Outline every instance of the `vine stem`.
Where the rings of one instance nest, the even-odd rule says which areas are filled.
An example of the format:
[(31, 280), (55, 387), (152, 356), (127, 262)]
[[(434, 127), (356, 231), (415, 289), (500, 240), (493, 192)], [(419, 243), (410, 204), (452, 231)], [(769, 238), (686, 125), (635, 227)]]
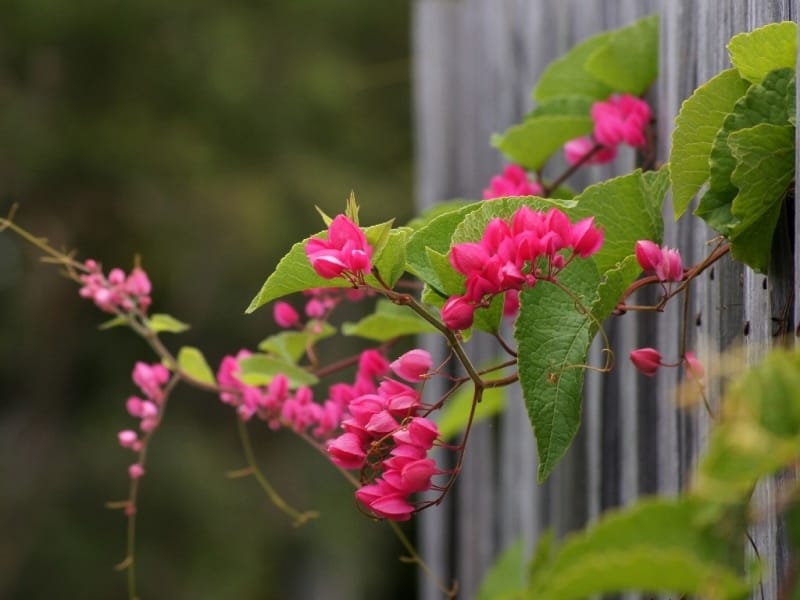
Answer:
[(293, 526), (298, 527), (310, 520), (319, 517), (318, 511), (310, 511), (300, 512), (292, 507), (279, 495), (275, 489), (269, 482), (264, 474), (258, 466), (252, 446), (251, 439), (245, 421), (237, 417), (238, 431), (242, 447), (248, 467), (248, 469), (240, 473), (245, 474), (248, 470), (254, 477), (275, 507), (283, 512), (294, 520)]

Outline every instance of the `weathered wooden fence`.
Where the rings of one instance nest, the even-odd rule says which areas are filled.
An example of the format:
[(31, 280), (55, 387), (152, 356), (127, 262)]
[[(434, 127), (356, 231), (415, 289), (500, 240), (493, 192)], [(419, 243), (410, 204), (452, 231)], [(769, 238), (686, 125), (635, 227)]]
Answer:
[[(501, 168), (501, 156), (488, 145), (489, 136), (518, 121), (531, 106), (530, 92), (545, 65), (584, 37), (658, 11), (661, 15), (660, 76), (649, 97), (657, 111), (659, 159), (667, 160), (672, 123), (682, 101), (699, 84), (729, 65), (724, 44), (733, 35), (773, 21), (798, 19), (798, 8), (793, 0), (415, 0), (413, 32), (417, 150), (418, 207), (423, 208), (450, 197), (477, 198), (491, 175)], [(472, 598), (485, 570), (499, 551), (522, 534), (530, 548), (543, 528), (552, 527), (559, 535), (592, 521), (603, 511), (649, 493), (676, 493), (686, 482), (687, 473), (704, 442), (709, 424), (702, 410), (676, 410), (676, 370), (663, 370), (655, 380), (644, 380), (626, 361), (629, 349), (655, 344), (668, 356), (678, 355), (680, 316), (676, 306), (656, 318), (626, 315), (607, 324), (620, 357), (612, 375), (588, 374), (582, 428), (571, 451), (544, 486), (536, 485), (536, 448), (520, 397), (511, 397), (504, 416), (474, 428), (457, 490), (442, 507), (422, 513), (418, 526), (421, 549), (440, 575), (459, 578), (462, 599)], [(800, 264), (800, 253), (792, 251), (797, 227), (794, 208), (785, 212), (769, 278), (725, 260), (694, 285), (690, 309), (690, 346), (697, 348), (703, 361), (714, 370), (718, 351), (742, 343), (748, 360), (756, 360), (782, 333), (793, 332), (800, 310), (793, 273)], [(771, 518), (751, 534), (767, 564), (763, 595), (775, 599), (787, 553), (780, 525)], [(680, 248), (688, 264), (707, 254), (706, 242), (714, 236), (698, 219), (685, 218), (677, 227), (668, 225), (667, 242)], [(440, 592), (424, 577), (420, 579), (420, 597), (426, 600), (442, 597)], [(768, 506), (776, 487), (772, 480), (761, 485), (755, 494)], [(586, 174), (586, 182), (614, 174), (602, 167)]]

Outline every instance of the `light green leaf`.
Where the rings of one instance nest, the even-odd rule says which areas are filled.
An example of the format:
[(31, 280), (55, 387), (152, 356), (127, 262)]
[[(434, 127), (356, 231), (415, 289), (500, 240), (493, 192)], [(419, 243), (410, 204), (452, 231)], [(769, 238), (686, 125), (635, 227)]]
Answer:
[(146, 321), (149, 328), (158, 333), (163, 332), (180, 333), (190, 329), (189, 325), (176, 319), (168, 314), (160, 314), (158, 313), (153, 315)]
[(446, 255), (450, 247), (450, 241), (454, 231), (466, 215), (480, 207), (483, 202), (474, 202), (437, 215), (410, 235), (406, 247), (406, 268), (427, 284), (440, 291), (444, 291), (439, 272), (430, 262), (429, 249), (434, 251), (440, 255)]
[(599, 594), (629, 591), (638, 591), (654, 593), (693, 594), (704, 597), (722, 599), (740, 598), (749, 591), (749, 585), (738, 576), (740, 565), (731, 563), (731, 539), (723, 536), (711, 527), (699, 524), (705, 505), (695, 500), (686, 499), (641, 501), (627, 509), (607, 514), (596, 524), (585, 531), (571, 535), (553, 555), (549, 563), (542, 564), (533, 574), (527, 597), (538, 600), (573, 600)]
[(454, 270), (447, 255), (438, 252), (428, 246), (426, 253), (429, 263), (436, 274), (435, 283), (436, 289), (443, 294), (447, 296), (460, 293), (464, 290), (465, 277), (460, 273)]
[(315, 208), (320, 215), (322, 219), (325, 226), (329, 227), (333, 220), (333, 219), (324, 212), (319, 206), (315, 205)]
[(410, 308), (406, 306), (398, 306), (387, 300), (382, 299), (377, 302), (375, 311), (356, 323), (344, 323), (341, 328), (344, 335), (360, 337), (381, 342), (404, 336), (435, 332), (437, 331), (433, 326), (418, 315)]
[(105, 321), (98, 326), (98, 329), (102, 331), (106, 330), (120, 326), (128, 325), (129, 324), (128, 320), (125, 316), (119, 315)]
[(457, 211), (470, 204), (475, 204), (475, 201), (460, 199), (456, 199), (438, 203), (428, 208), (418, 215), (412, 218), (406, 225), (412, 230), (412, 234), (418, 230), (428, 225), (436, 218), (447, 213)]
[(258, 349), (264, 352), (273, 354), (285, 361), (295, 363), (306, 353), (307, 349), (321, 340), (334, 336), (337, 330), (333, 326), (326, 322), (312, 321), (307, 324), (303, 331), (284, 331), (266, 338), (259, 343)]
[(477, 593), (477, 600), (510, 600), (520, 598), (527, 586), (525, 567), (525, 548), (523, 539), (519, 539), (507, 547), (499, 556), (484, 576)]
[(591, 107), (595, 99), (585, 96), (569, 95), (550, 99), (546, 102), (541, 104), (532, 110), (526, 119), (548, 116), (589, 116)]
[(794, 71), (790, 69), (781, 69), (769, 73), (760, 84), (754, 84), (749, 87), (744, 97), (737, 101), (732, 112), (724, 119), (722, 128), (717, 132), (710, 155), (710, 168), (709, 189), (703, 196), (695, 213), (721, 234), (728, 235), (738, 219), (733, 216), (731, 206), (738, 190), (731, 180), (731, 175), (737, 163), (728, 144), (728, 137), (731, 132), (751, 127), (760, 123), (769, 123), (775, 125), (783, 125), (787, 123), (790, 112), (795, 112), (787, 105), (791, 96), (788, 90), (794, 83)]
[(659, 23), (658, 15), (652, 15), (641, 19), (630, 25), (615, 31), (607, 43), (599, 47), (590, 55), (585, 64), (585, 69), (591, 76), (607, 85), (616, 92), (625, 92), (639, 96), (652, 84), (658, 73)]
[(216, 380), (213, 373), (204, 356), (200, 350), (194, 347), (185, 346), (179, 349), (177, 357), (178, 367), (185, 373), (191, 377), (203, 383), (211, 385), (216, 385)]
[(741, 33), (732, 37), (728, 45), (728, 49), (732, 63), (743, 78), (754, 83), (758, 83), (771, 71), (785, 67), (794, 69), (796, 63), (797, 49), (797, 24), (791, 21), (772, 23), (756, 29), (751, 32)]
[[(523, 396), (535, 434), (539, 456), (538, 478), (540, 482), (546, 478), (571, 444), (580, 424), (585, 363), (593, 335), (592, 329), (593, 321), (585, 314), (576, 310), (576, 300), (553, 284), (541, 282), (533, 288), (527, 289), (520, 294), (521, 308), (515, 327), (515, 337), (518, 343), (518, 369)], [(574, 262), (561, 273), (559, 280), (584, 307), (590, 307), (601, 279), (592, 260), (580, 260)]]
[(604, 46), (612, 36), (614, 32), (603, 32), (587, 39), (576, 45), (566, 54), (550, 63), (542, 74), (533, 93), (533, 98), (538, 102), (543, 103), (556, 98), (573, 95), (605, 100), (614, 90), (595, 78), (586, 71), (584, 67), (590, 56), (598, 49)]
[(740, 190), (732, 203), (731, 212), (737, 222), (730, 231), (731, 249), (733, 257), (760, 272), (766, 272), (769, 262), (774, 232), (784, 200), (794, 179), (795, 149), (795, 129), (790, 125), (781, 126), (763, 123), (753, 127), (732, 132), (729, 136), (728, 143), (737, 164), (731, 175), (731, 181)]
[[(465, 383), (454, 395), (447, 399), (442, 409), (438, 412), (437, 421), (438, 428), (442, 439), (447, 440), (463, 432), (467, 425), (474, 394), (474, 386)], [(483, 391), (481, 402), (477, 404), (473, 421), (475, 423), (491, 418), (503, 411), (507, 396), (502, 388), (488, 388)]]
[[(350, 283), (343, 278), (325, 279), (315, 273), (305, 253), (305, 246), (310, 238), (294, 244), (290, 250), (279, 262), (274, 271), (267, 279), (248, 307), (245, 312), (251, 313), (272, 300), (297, 292), (319, 287), (351, 287)], [(406, 230), (402, 229), (391, 229), (391, 221), (370, 227), (364, 230), (368, 242), (373, 248), (373, 264), (390, 286), (395, 284), (404, 271)], [(367, 282), (376, 287), (381, 286), (373, 276), (367, 276)], [(311, 237), (325, 237), (328, 232), (321, 232)]]
[(492, 136), (491, 143), (514, 162), (532, 170), (537, 170), (558, 150), (569, 140), (588, 134), (593, 128), (593, 121), (588, 114), (584, 116), (557, 116), (549, 115), (529, 119), (520, 124), (512, 126), (501, 135), (497, 134)]
[(684, 101), (675, 122), (676, 126), (673, 131), (670, 157), (673, 207), (676, 221), (685, 212), (692, 198), (709, 178), (709, 159), (715, 137), (725, 118), (732, 111), (737, 100), (746, 93), (749, 84), (740, 77), (736, 68), (723, 71), (695, 90), (691, 97)]
[(292, 363), (264, 354), (253, 354), (238, 361), (241, 370), (239, 377), (242, 382), (249, 385), (268, 385), (276, 375), (281, 374), (286, 376), (292, 389), (305, 385), (312, 386), (318, 383), (318, 378), (304, 369)]

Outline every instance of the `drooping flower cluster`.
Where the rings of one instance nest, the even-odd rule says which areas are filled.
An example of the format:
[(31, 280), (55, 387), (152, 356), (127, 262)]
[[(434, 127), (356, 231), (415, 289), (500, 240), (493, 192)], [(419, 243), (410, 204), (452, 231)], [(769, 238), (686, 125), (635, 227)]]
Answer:
[(541, 195), (543, 190), (540, 183), (530, 179), (523, 168), (514, 164), (505, 167), (502, 173), (491, 178), (489, 186), (483, 192), (483, 198), (487, 200), (501, 197), (518, 196)]
[(222, 389), (220, 397), (223, 402), (236, 408), (241, 419), (248, 420), (255, 416), (265, 421), (273, 430), (286, 426), (298, 433), (303, 433), (310, 429), (313, 436), (323, 441), (339, 428), (349, 402), (360, 394), (374, 393), (377, 388), (377, 379), (388, 372), (389, 364), (377, 350), (367, 350), (361, 354), (354, 384), (336, 383), (329, 388), (329, 398), (320, 404), (314, 400), (311, 388), (303, 385), (291, 391), (289, 379), (283, 374), (277, 374), (268, 385), (251, 385), (242, 381), (239, 361), (252, 355), (248, 350), (241, 350), (237, 355), (224, 357), (217, 372), (217, 380)]
[[(409, 498), (412, 494), (433, 488), (432, 478), (441, 472), (433, 459), (427, 456), (439, 436), (438, 428), (434, 422), (420, 414), (423, 410), (419, 391), (395, 379), (384, 378), (375, 392), (357, 396), (348, 405), (348, 416), (341, 422), (344, 433), (327, 443), (327, 450), (332, 461), (341, 468), (361, 470), (362, 484), (355, 497), (371, 512), (378, 517), (399, 521), (408, 520), (416, 508)], [(391, 364), (392, 370), (407, 381), (418, 381), (425, 376), (432, 364), (430, 355), (425, 350), (413, 350)]]
[(639, 264), (645, 272), (655, 274), (661, 282), (680, 282), (683, 278), (683, 266), (679, 250), (666, 247), (661, 247), (649, 240), (638, 240), (635, 245), (635, 254)]
[(340, 214), (335, 217), (329, 225), (327, 238), (316, 237), (309, 240), (305, 247), (306, 254), (315, 272), (323, 278), (330, 279), (344, 276), (354, 284), (363, 283), (365, 274), (370, 272), (371, 264), (372, 248), (368, 243), (364, 232), (346, 216)]
[[(169, 370), (160, 363), (149, 365), (143, 362), (137, 362), (134, 367), (132, 378), (145, 397), (133, 396), (129, 397), (126, 403), (127, 412), (133, 417), (140, 419), (139, 428), (143, 433), (149, 433), (158, 427), (165, 399), (164, 385), (169, 381), (170, 375)], [(129, 429), (118, 432), (118, 440), (121, 446), (139, 453), (142, 449), (142, 441), (135, 430)], [(129, 466), (129, 474), (131, 478), (140, 478), (144, 473), (144, 467), (138, 462)]]
[[(587, 258), (599, 250), (603, 241), (603, 231), (594, 224), (594, 217), (589, 217), (572, 224), (566, 214), (555, 208), (542, 212), (523, 206), (515, 212), (510, 221), (497, 217), (489, 222), (480, 241), (453, 245), (449, 260), (456, 271), (466, 276), (466, 293), (461, 296), (452, 296), (442, 307), (442, 318), (447, 326), (457, 331), (472, 326), (475, 309), (489, 305), (495, 295), (505, 292), (517, 292), (534, 285), (541, 278), (553, 280), (561, 269), (576, 257)], [(510, 299), (506, 297), (506, 314), (512, 313), (519, 303), (514, 293)]]
[(143, 312), (147, 310), (151, 303), (150, 295), (152, 288), (151, 283), (145, 271), (137, 266), (127, 275), (122, 269), (115, 268), (110, 271), (107, 277), (103, 274), (101, 266), (94, 260), (88, 259), (84, 264), (87, 272), (79, 276), (82, 286), (79, 291), (81, 297), (90, 299), (102, 310), (109, 313), (124, 312), (129, 312), (137, 308)]
[[(583, 137), (568, 141), (564, 148), (566, 160), (572, 165), (582, 162), (586, 164), (604, 164), (613, 160), (616, 156), (618, 146), (623, 143), (636, 148), (641, 148), (647, 145), (646, 130), (652, 116), (652, 112), (647, 102), (630, 94), (614, 94), (606, 100), (593, 103), (590, 113), (594, 122), (593, 137)], [(597, 150), (596, 145), (600, 146)]]

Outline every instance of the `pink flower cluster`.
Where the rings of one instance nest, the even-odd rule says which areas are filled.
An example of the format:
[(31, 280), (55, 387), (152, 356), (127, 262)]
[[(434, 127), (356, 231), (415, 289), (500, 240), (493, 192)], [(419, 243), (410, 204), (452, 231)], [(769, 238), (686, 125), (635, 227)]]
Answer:
[[(466, 293), (450, 297), (442, 309), (442, 318), (447, 326), (457, 331), (472, 326), (475, 309), (488, 306), (494, 296), (507, 291), (517, 292), (527, 287), (532, 287), (540, 279), (554, 279), (559, 272), (576, 257), (587, 258), (599, 250), (603, 241), (603, 231), (594, 224), (594, 217), (588, 217), (572, 225), (566, 214), (555, 208), (542, 212), (524, 206), (515, 212), (510, 221), (496, 218), (488, 222), (481, 241), (457, 244), (452, 247), (449, 260), (456, 271), (466, 276)], [(506, 299), (507, 314), (515, 308), (517, 301), (515, 294)]]
[[(313, 288), (303, 291), (304, 295), (308, 297), (304, 309), (305, 315), (319, 325), (326, 319), (339, 303), (345, 300), (352, 302), (358, 301), (370, 294), (369, 290), (361, 288), (334, 288)], [(273, 318), (278, 326), (285, 329), (295, 328), (302, 329), (301, 318), (299, 313), (292, 305), (285, 301), (277, 301), (273, 308)]]
[(680, 282), (683, 278), (683, 267), (680, 252), (676, 249), (671, 249), (665, 246), (660, 247), (652, 241), (644, 240), (638, 240), (635, 245), (635, 254), (639, 264), (645, 272), (655, 274), (661, 282)]
[(361, 354), (355, 384), (336, 383), (329, 388), (329, 397), (321, 404), (314, 401), (312, 390), (305, 385), (292, 392), (288, 378), (282, 374), (277, 374), (267, 386), (245, 384), (240, 378), (239, 360), (252, 356), (248, 350), (242, 350), (235, 356), (225, 356), (218, 370), (217, 379), (223, 390), (219, 395), (223, 402), (235, 407), (240, 417), (246, 421), (256, 415), (274, 429), (286, 426), (301, 434), (311, 428), (312, 435), (319, 439), (326, 439), (339, 428), (349, 402), (359, 394), (374, 393), (377, 388), (376, 379), (389, 372), (389, 364), (377, 350), (367, 350)]
[(329, 225), (327, 239), (318, 237), (309, 239), (305, 247), (306, 254), (315, 272), (323, 278), (330, 279), (342, 276), (348, 279), (354, 284), (363, 283), (365, 273), (370, 273), (371, 267), (372, 247), (368, 244), (364, 232), (346, 216), (340, 214), (335, 217)]
[(483, 198), (487, 200), (501, 197), (518, 196), (541, 195), (543, 190), (542, 186), (539, 182), (529, 179), (527, 174), (522, 167), (512, 164), (505, 167), (500, 175), (492, 177), (488, 188), (484, 189), (483, 194)]
[[(588, 164), (604, 164), (616, 158), (617, 146), (622, 143), (638, 148), (644, 147), (647, 142), (645, 132), (653, 114), (646, 101), (629, 94), (615, 95), (606, 100), (593, 103), (591, 113), (594, 124), (593, 136), (578, 138), (565, 144), (565, 157), (569, 164), (574, 165), (580, 162)], [(599, 150), (595, 150), (588, 159), (584, 157), (592, 152), (596, 144), (602, 145)]]
[(139, 267), (134, 267), (127, 277), (122, 269), (115, 268), (110, 271), (107, 277), (103, 274), (101, 267), (96, 261), (89, 259), (84, 264), (87, 272), (79, 276), (82, 286), (79, 291), (81, 297), (91, 299), (102, 310), (109, 313), (128, 312), (138, 309), (145, 312), (151, 303), (150, 295), (152, 288), (151, 283), (145, 271)]
[[(341, 422), (344, 433), (328, 442), (327, 450), (332, 461), (341, 468), (361, 470), (363, 485), (356, 493), (356, 498), (376, 516), (397, 521), (408, 520), (416, 508), (409, 498), (412, 494), (431, 489), (433, 476), (441, 473), (434, 460), (426, 456), (439, 436), (437, 425), (427, 417), (419, 416), (423, 409), (419, 392), (405, 383), (385, 377), (375, 392), (357, 396), (348, 403), (348, 416)], [(392, 363), (392, 371), (407, 380), (417, 381), (424, 377), (432, 363), (430, 355), (425, 350), (413, 350)]]
[[(127, 412), (133, 417), (140, 419), (139, 429), (146, 434), (157, 428), (160, 422), (161, 414), (166, 396), (163, 387), (169, 381), (170, 371), (160, 363), (149, 365), (142, 362), (137, 362), (134, 367), (132, 375), (133, 381), (140, 389), (145, 398), (134, 396), (129, 397), (126, 403)], [(118, 432), (118, 441), (122, 447), (131, 449), (135, 452), (140, 452), (144, 444), (135, 430), (129, 429)], [(129, 468), (129, 476), (135, 479), (141, 477), (144, 473), (144, 467), (139, 463), (134, 463)]]

